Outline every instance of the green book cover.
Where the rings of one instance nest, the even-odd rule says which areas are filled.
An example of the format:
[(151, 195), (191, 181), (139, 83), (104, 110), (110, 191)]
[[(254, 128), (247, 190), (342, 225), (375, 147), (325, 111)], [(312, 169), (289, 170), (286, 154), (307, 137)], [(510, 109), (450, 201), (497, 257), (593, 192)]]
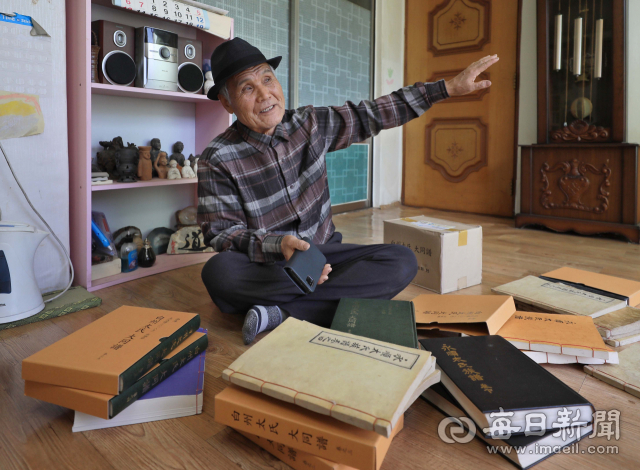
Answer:
[(342, 298), (340, 302), (332, 323), (331, 329), (403, 346), (419, 349), (416, 326), (414, 307), (412, 302), (408, 301), (379, 300), (375, 299), (358, 299)]

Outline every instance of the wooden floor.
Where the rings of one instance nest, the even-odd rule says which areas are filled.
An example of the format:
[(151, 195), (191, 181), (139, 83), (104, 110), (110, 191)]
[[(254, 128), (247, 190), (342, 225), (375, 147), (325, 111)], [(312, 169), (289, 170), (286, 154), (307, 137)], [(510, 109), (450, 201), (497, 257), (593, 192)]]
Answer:
[[(242, 318), (220, 313), (210, 300), (200, 280), (200, 266), (193, 266), (98, 291), (103, 300), (102, 307), (0, 332), (0, 469), (187, 469), (285, 469), (290, 468), (230, 429), (214, 422), (213, 397), (225, 387), (220, 372), (247, 349), (241, 339)], [(122, 305), (131, 305), (193, 312), (201, 315), (203, 327), (209, 329), (209, 346), (206, 361), (204, 412), (198, 416), (82, 433), (71, 433), (73, 411), (23, 396), (21, 360)], [(334, 216), (334, 220), (345, 241), (368, 244), (382, 242), (383, 220), (406, 216), (424, 214), (467, 223), (482, 224), (484, 232), (483, 284), (462, 290), (456, 294), (490, 294), (491, 287), (531, 274), (539, 274), (565, 265), (640, 280), (640, 247), (616, 240), (584, 237), (533, 230), (514, 230), (513, 220), (401, 207), (381, 209), (371, 209)], [(579, 455), (555, 455), (538, 465), (538, 469), (627, 469), (638, 468), (640, 457), (640, 410), (639, 399), (585, 375), (579, 365), (555, 365), (546, 368), (592, 402), (597, 410), (621, 410), (620, 441), (597, 438), (582, 440)], [(423, 469), (467, 469), (514, 468), (498, 455), (489, 455), (479, 439), (467, 444), (446, 444), (437, 437), (437, 427), (443, 416), (420, 399), (407, 411), (405, 428), (394, 441), (383, 465), (382, 470)], [(619, 445), (618, 455), (589, 455), (586, 448), (600, 445)], [(411, 285), (397, 298), (407, 300), (427, 292)]]

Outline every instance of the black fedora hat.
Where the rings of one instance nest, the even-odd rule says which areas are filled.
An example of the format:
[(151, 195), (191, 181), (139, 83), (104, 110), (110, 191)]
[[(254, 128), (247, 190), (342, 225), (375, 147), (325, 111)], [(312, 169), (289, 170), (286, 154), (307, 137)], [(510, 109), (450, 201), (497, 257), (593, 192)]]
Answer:
[(211, 67), (214, 84), (207, 93), (207, 97), (212, 100), (218, 100), (218, 95), (226, 80), (236, 74), (254, 66), (264, 63), (269, 63), (275, 70), (283, 57), (280, 56), (267, 60), (260, 50), (239, 37), (237, 37), (229, 41), (226, 41), (215, 49), (211, 57)]

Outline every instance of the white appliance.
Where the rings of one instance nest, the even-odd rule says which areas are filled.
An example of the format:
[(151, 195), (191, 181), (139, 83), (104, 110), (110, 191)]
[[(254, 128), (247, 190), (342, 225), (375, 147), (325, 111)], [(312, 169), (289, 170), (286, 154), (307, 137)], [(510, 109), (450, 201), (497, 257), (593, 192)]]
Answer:
[(20, 320), (36, 314), (43, 310), (45, 306), (42, 296), (37, 284), (33, 268), (35, 252), (42, 241), (48, 236), (49, 232), (41, 231), (30, 225), (14, 222), (0, 221), (0, 324)]

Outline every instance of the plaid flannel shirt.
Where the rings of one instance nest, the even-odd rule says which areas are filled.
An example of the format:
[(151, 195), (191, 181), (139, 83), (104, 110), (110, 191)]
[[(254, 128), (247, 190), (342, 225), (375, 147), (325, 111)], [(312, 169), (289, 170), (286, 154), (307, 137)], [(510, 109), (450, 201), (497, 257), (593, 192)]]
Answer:
[(385, 129), (397, 127), (421, 115), (435, 103), (448, 97), (443, 79), (435, 83), (417, 83), (371, 101), (362, 101), (357, 105), (349, 101), (338, 107), (315, 107), (309, 106), (287, 111), (271, 136), (254, 132), (237, 121), (223, 133), (211, 141), (202, 154), (198, 164), (198, 218), (206, 243), (217, 251), (234, 250), (247, 253), (251, 261), (261, 263), (282, 260), (281, 244), (283, 236), (289, 234), (300, 238), (307, 237), (317, 244), (326, 243), (334, 232), (325, 160), (326, 153), (349, 147), (353, 143), (361, 142)]

